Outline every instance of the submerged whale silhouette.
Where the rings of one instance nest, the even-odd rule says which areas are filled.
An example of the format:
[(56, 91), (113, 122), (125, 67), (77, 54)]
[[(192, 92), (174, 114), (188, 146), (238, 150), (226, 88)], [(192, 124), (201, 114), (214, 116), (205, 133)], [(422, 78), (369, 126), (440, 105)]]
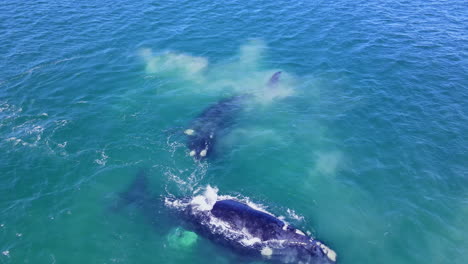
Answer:
[[(207, 108), (196, 118), (192, 122), (189, 128), (183, 132), (188, 136), (188, 141), (189, 155), (199, 160), (209, 156), (212, 152), (218, 136), (221, 130), (226, 128), (233, 123), (232, 122), (235, 116), (243, 107), (247, 99), (253, 96), (249, 94), (243, 94), (221, 100)], [(268, 87), (274, 87), (279, 81), (281, 70), (272, 75), (267, 84)]]
[[(181, 199), (165, 198), (164, 203), (181, 222), (184, 227), (218, 244), (226, 247), (238, 253), (242, 256), (265, 260), (275, 263), (302, 263), (306, 264), (321, 263), (336, 263), (336, 253), (320, 241), (289, 225), (272, 214), (258, 210), (235, 198), (219, 198), (209, 185), (205, 194)], [(150, 219), (154, 224), (159, 222), (155, 213), (156, 203), (163, 203), (161, 199), (152, 197), (147, 189), (148, 180), (146, 176), (140, 174), (125, 192), (121, 193), (120, 197), (125, 204), (136, 203)]]

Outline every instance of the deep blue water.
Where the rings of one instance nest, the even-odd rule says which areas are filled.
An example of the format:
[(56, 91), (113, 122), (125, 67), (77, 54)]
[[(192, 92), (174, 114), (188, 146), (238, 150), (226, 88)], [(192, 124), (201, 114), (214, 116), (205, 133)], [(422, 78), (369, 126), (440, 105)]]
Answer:
[[(239, 258), (236, 254), (201, 237), (188, 246), (172, 236), (179, 226), (162, 218), (155, 227), (135, 207), (116, 213), (109, 209), (140, 168), (147, 169), (153, 193), (159, 197), (201, 194), (207, 185), (216, 187), (220, 194), (246, 199), (320, 239), (336, 251), (339, 263), (465, 263), (468, 258), (468, 89), (468, 2), (459, 0), (445, 1), (138, 1), (4, 1), (0, 3), (0, 253), (0, 263), (251, 263)], [(198, 164), (190, 158), (182, 131), (202, 111), (222, 98), (243, 93), (253, 93), (256, 99), (237, 117), (234, 125), (219, 140), (216, 158)], [(280, 85), (273, 91), (264, 88), (271, 73), (283, 71)]]

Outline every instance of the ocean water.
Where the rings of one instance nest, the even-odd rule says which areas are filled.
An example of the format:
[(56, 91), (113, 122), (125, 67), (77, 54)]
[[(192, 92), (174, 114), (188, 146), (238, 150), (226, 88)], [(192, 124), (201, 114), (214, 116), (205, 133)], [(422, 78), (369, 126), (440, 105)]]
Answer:
[[(268, 263), (268, 260), (246, 261), (232, 252), (190, 232), (164, 217), (152, 223), (138, 209), (131, 206), (120, 212), (110, 209), (141, 168), (147, 171), (154, 196), (190, 196), (202, 193), (209, 186), (217, 187), (219, 195), (242, 197), (320, 239), (336, 251), (340, 263), (465, 263), (468, 258), (468, 22), (466, 1), (382, 1), (146, 1), (20, 1), (2, 0), (0, 8), (0, 263)], [(234, 125), (220, 137), (214, 158), (200, 163), (189, 157), (183, 131), (199, 113), (222, 98), (250, 92), (256, 98), (236, 118)], [(274, 71), (284, 71), (279, 86), (269, 90), (265, 84)]]

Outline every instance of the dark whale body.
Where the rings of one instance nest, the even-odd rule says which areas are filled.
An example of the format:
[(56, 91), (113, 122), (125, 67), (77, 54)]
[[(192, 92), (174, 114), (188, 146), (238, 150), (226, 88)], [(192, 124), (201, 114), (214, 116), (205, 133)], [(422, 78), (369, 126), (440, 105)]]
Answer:
[[(241, 256), (256, 259), (264, 259), (274, 263), (302, 263), (306, 264), (319, 263), (336, 263), (336, 253), (321, 242), (305, 234), (301, 231), (289, 225), (275, 216), (256, 209), (240, 201), (233, 199), (218, 199), (218, 197), (206, 204), (200, 203), (204, 196), (196, 196), (182, 199), (165, 198), (164, 204), (171, 209), (171, 215), (179, 220), (179, 224), (203, 237), (207, 238), (215, 243), (226, 247), (236, 252)], [(147, 177), (140, 175), (130, 186), (128, 190), (120, 195), (124, 204), (134, 203), (146, 214), (150, 221), (160, 228), (159, 219), (154, 209), (164, 203), (158, 198), (151, 197), (147, 189)]]
[(220, 100), (220, 101), (204, 110), (191, 124), (190, 128), (184, 132), (188, 137), (188, 145), (190, 152), (190, 156), (200, 159), (211, 156), (215, 144), (218, 136), (222, 129), (225, 129), (231, 125), (237, 113), (241, 110), (246, 99), (250, 97), (249, 95), (239, 95), (228, 98)]
[[(189, 205), (183, 211), (182, 215), (185, 220), (190, 223), (190, 228), (199, 234), (210, 239), (235, 251), (244, 256), (249, 256), (255, 258), (263, 258), (278, 263), (336, 263), (336, 254), (321, 242), (312, 238), (301, 231), (285, 223), (273, 215), (257, 210), (239, 201), (227, 199), (216, 201), (211, 210), (205, 211), (197, 210)], [(217, 222), (224, 223), (219, 225), (215, 224)]]
[[(223, 99), (207, 108), (193, 121), (188, 129), (186, 129), (184, 133), (188, 136), (188, 142), (189, 154), (199, 160), (211, 156), (218, 137), (221, 131), (229, 127), (233, 122), (236, 115), (245, 105), (247, 99), (252, 98), (252, 95), (244, 94)], [(281, 70), (272, 75), (267, 84), (268, 87), (274, 87), (279, 81)]]

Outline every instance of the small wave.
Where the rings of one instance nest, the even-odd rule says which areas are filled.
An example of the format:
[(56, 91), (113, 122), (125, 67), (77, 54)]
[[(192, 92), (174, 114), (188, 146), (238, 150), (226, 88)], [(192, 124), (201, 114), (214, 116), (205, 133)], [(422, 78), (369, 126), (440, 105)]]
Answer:
[(159, 166), (157, 165), (153, 167), (160, 167), (162, 173), (168, 181), (167, 180), (166, 190), (167, 194), (173, 193), (191, 195), (198, 192), (200, 190), (199, 185), (204, 179), (208, 169), (208, 163), (204, 162), (199, 162), (201, 163), (192, 164), (193, 166), (189, 168), (183, 169), (175, 169), (176, 165), (167, 167), (165, 166)]
[(2, 102), (4, 103), (0, 103), (0, 121), (1, 121), (14, 117), (18, 116), (22, 111), (23, 110), (22, 107), (18, 107), (14, 105), (8, 104), (10, 103)]
[(186, 149), (185, 148), (185, 144), (182, 143), (176, 140), (174, 140), (172, 139), (173, 135), (169, 135), (166, 139), (166, 144), (169, 148), (169, 152), (171, 153), (171, 157), (174, 157), (175, 152), (180, 148)]
[(13, 134), (15, 134), (19, 135), (23, 138), (21, 138), (17, 136), (13, 136), (6, 139), (7, 142), (13, 142), (15, 146), (18, 145), (26, 146), (31, 147), (36, 147), (42, 138), (43, 133), (45, 128), (39, 125), (29, 124), (22, 124), (13, 130), (17, 129), (18, 131)]
[(104, 151), (101, 151), (100, 153), (100, 157), (99, 159), (95, 159), (94, 162), (99, 165), (101, 166), (105, 166), (109, 157), (106, 155)]
[(297, 221), (303, 221), (304, 219), (304, 217), (299, 215), (293, 210), (288, 208), (287, 211), (287, 215), (288, 213), (289, 218), (293, 219)]
[(0, 80), (0, 86), (3, 85), (7, 84), (7, 83), (15, 80), (20, 79), (25, 76), (33, 73), (34, 72), (41, 70), (47, 67), (59, 64), (79, 58), (77, 57), (70, 57), (68, 58), (60, 59), (42, 63), (36, 65), (22, 72), (4, 80)]
[(65, 142), (55, 143), (52, 139), (57, 130), (65, 126), (69, 122), (66, 120), (60, 120), (52, 122), (49, 119), (49, 115), (45, 112), (34, 115), (22, 115), (22, 108), (12, 105), (4, 103), (5, 104), (0, 104), (0, 117), (4, 117), (0, 121), (0, 127), (6, 127), (8, 130), (3, 133), (5, 142), (13, 143), (13, 146), (36, 147), (45, 146), (54, 153), (49, 143), (53, 143), (54, 148), (58, 147), (63, 150), (67, 143)]

